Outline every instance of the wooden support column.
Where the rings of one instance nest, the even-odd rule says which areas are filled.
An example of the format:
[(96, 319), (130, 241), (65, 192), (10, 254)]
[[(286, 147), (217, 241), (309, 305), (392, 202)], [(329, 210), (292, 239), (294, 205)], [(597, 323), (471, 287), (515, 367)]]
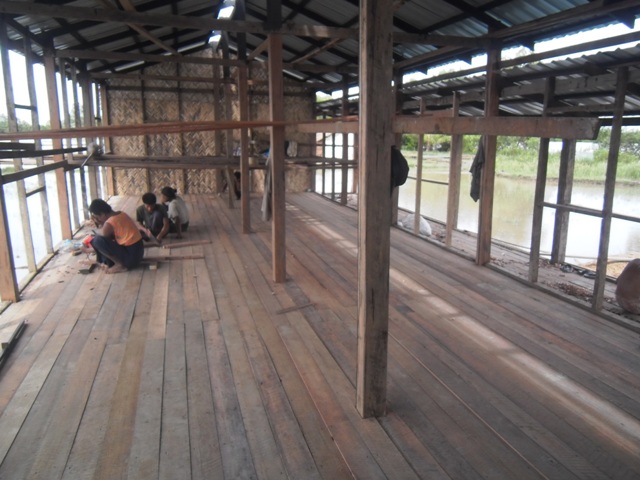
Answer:
[[(445, 243), (447, 247), (451, 247), (452, 243), (453, 232), (458, 226), (459, 207), (461, 186), (461, 174), (463, 146), (463, 134), (452, 134), (451, 145), (448, 188), (447, 211), (447, 219), (445, 233)], [(459, 113), (460, 97), (458, 92), (453, 92), (453, 98), (452, 117), (458, 117)]]
[(597, 262), (596, 275), (592, 300), (592, 307), (597, 310), (601, 309), (603, 304), (610, 236), (618, 159), (621, 140), (621, 130), (623, 122), (625, 101), (629, 75), (628, 67), (620, 67), (617, 72), (616, 93), (606, 173), (603, 207), (603, 217), (601, 223), (600, 242)]
[[(249, 137), (247, 127), (240, 128), (240, 147), (241, 199), (242, 232), (246, 234), (250, 233), (251, 229), (250, 216), (250, 197), (251, 195), (249, 161)], [(239, 118), (241, 122), (249, 121), (249, 97), (248, 84), (249, 68), (247, 62), (238, 69)], [(237, 39), (238, 59), (242, 62), (246, 62), (247, 58), (246, 37), (246, 33), (238, 33)], [(236, 18), (241, 21), (245, 19), (245, 4), (244, 0), (238, 0), (236, 3)]]
[(390, 243), (391, 196), (383, 192), (389, 192), (390, 152), (393, 141), (393, 118), (394, 108), (393, 97), (389, 94), (392, 78), (392, 0), (360, 0), (360, 112), (359, 139), (362, 162), (360, 166), (358, 246), (358, 341), (356, 387), (356, 408), (363, 418), (385, 415), (386, 409), (388, 333)]
[[(285, 208), (285, 177), (284, 158), (285, 126), (271, 126), (270, 164), (272, 187), (272, 257), (273, 279), (277, 284), (286, 281)], [(269, 34), (269, 91), (270, 117), (271, 121), (284, 121), (284, 90), (282, 44), (282, 36), (278, 34)]]
[[(69, 97), (67, 86), (66, 65), (65, 60), (61, 58), (58, 61), (58, 70), (60, 75), (62, 98), (62, 122), (65, 129), (71, 129)], [(78, 207), (78, 203), (76, 183), (76, 172), (80, 169), (72, 169), (67, 172), (70, 197), (70, 212), (75, 228), (80, 224)], [(73, 139), (67, 139), (62, 142), (67, 147), (73, 147)]]
[[(572, 139), (564, 139), (560, 157), (560, 165), (558, 182), (557, 205), (567, 205), (571, 204), (575, 162), (576, 141)], [(554, 233), (552, 242), (551, 263), (561, 263), (565, 261), (570, 211), (562, 209), (558, 209), (555, 214)]]
[[(477, 249), (475, 262), (479, 265), (485, 265), (490, 261), (491, 249), (493, 204), (497, 139), (496, 135), (486, 135), (484, 143), (484, 163), (481, 178)], [(487, 55), (486, 93), (485, 102), (485, 117), (497, 117), (499, 113), (499, 66), (501, 50), (498, 45), (492, 45)]]
[[(73, 113), (76, 127), (82, 125), (82, 119), (80, 109), (80, 104), (78, 92), (80, 87), (78, 80), (78, 73), (74, 64), (70, 64), (71, 72), (71, 77), (73, 96)], [(88, 198), (86, 170), (85, 168), (78, 168), (78, 172), (80, 180), (80, 185), (82, 200), (83, 216), (84, 220), (89, 218), (89, 213), (88, 209), (89, 203)], [(79, 136), (76, 140), (77, 147), (78, 146), (82, 145), (83, 139)]]
[[(393, 76), (393, 90), (395, 109), (396, 115), (402, 115), (402, 97), (401, 93), (402, 79), (402, 72), (396, 72)], [(391, 215), (390, 224), (393, 225), (397, 224), (398, 218), (399, 187), (393, 189), (391, 201)], [(403, 133), (395, 133), (392, 142), (400, 151), (402, 146), (402, 141)]]
[[(223, 121), (222, 102), (222, 97), (221, 92), (224, 87), (223, 83), (220, 81), (214, 83), (213, 90), (213, 105), (214, 121)], [(223, 135), (221, 130), (216, 130), (214, 133), (214, 156), (221, 156), (222, 154)], [(215, 169), (216, 185), (216, 193), (222, 193), (223, 173), (221, 169)], [(216, 65), (212, 65), (212, 76), (214, 79), (221, 80), (221, 74), (220, 67)]]
[[(8, 125), (9, 132), (14, 133), (18, 131), (18, 127), (11, 69), (11, 64), (9, 60), (9, 51), (5, 23), (0, 26), (0, 52), (3, 75)], [(36, 270), (36, 264), (32, 233), (27, 202), (26, 188), (24, 180), (20, 180), (16, 182), (18, 206), (19, 207), (27, 266), (29, 273), (34, 273)], [(21, 158), (14, 158), (13, 165), (16, 171), (23, 171), (23, 162)]]
[[(82, 91), (83, 107), (83, 118), (85, 127), (90, 127), (94, 126), (93, 96), (92, 93), (91, 81), (85, 70), (80, 77), (80, 82)], [(89, 196), (92, 200), (101, 197), (98, 187), (97, 174), (95, 166), (86, 166), (88, 177)], [(86, 146), (96, 141), (96, 139), (92, 137), (87, 137), (84, 140)]]
[[(415, 192), (414, 221), (413, 230), (414, 234), (418, 235), (420, 230), (421, 208), (422, 186), (423, 166), (424, 154), (423, 150), (424, 146), (424, 133), (418, 133), (417, 148), (417, 160), (416, 179)], [(425, 111), (425, 99), (421, 97), (419, 110), (421, 115), (423, 115)]]
[[(44, 53), (44, 63), (47, 88), (50, 120), (51, 130), (57, 130), (61, 129), (55, 72), (55, 63), (53, 46)], [(72, 234), (69, 205), (69, 200), (67, 190), (66, 178), (64, 168), (55, 169), (60, 220), (61, 233), (62, 239), (72, 239)], [(54, 149), (62, 148), (62, 141), (58, 139), (53, 139), (52, 144)], [(63, 161), (63, 155), (54, 155), (54, 161)]]
[[(110, 124), (109, 117), (110, 119), (108, 96), (108, 90), (106, 84), (102, 83), (99, 85), (100, 91), (101, 109), (102, 113), (101, 117), (103, 126), (106, 126)], [(115, 189), (114, 169), (111, 167), (106, 167), (105, 172), (107, 187), (107, 195), (112, 196), (116, 194)], [(103, 140), (103, 147), (105, 152), (112, 152), (112, 140), (110, 136), (105, 136)]]
[[(529, 260), (528, 280), (534, 284), (538, 279), (542, 224), (543, 218), (545, 191), (547, 176), (547, 172), (550, 138), (540, 138), (535, 191), (534, 196), (532, 220), (531, 245)], [(546, 82), (545, 88), (543, 116), (547, 116), (547, 108), (551, 106), (555, 89), (555, 77), (549, 77)]]
[[(145, 123), (148, 115), (146, 107), (146, 83), (143, 79), (141, 82), (141, 89), (140, 93), (141, 97), (142, 113), (142, 123)], [(153, 191), (150, 168), (145, 168), (145, 177), (146, 191)], [(150, 136), (145, 134), (144, 147), (146, 156), (150, 155)]]
[[(29, 96), (29, 100), (31, 107), (31, 121), (33, 130), (40, 130), (40, 125), (39, 114), (37, 106), (37, 97), (34, 72), (33, 70), (34, 62), (30, 39), (25, 37), (24, 42), (26, 73)], [(45, 175), (39, 173), (38, 178), (39, 195), (43, 224), (43, 230), (42, 234), (44, 237), (46, 250), (48, 254), (53, 254), (53, 248), (50, 217)], [(36, 157), (36, 166), (44, 166), (44, 157)], [(36, 150), (41, 149), (41, 140), (34, 140)]]
[[(227, 66), (223, 68), (224, 92), (225, 120), (231, 123), (233, 120), (232, 103), (233, 87), (230, 70)], [(227, 185), (227, 196), (229, 208), (233, 208), (235, 196), (234, 193), (234, 182), (233, 173), (230, 168), (225, 168), (224, 173)], [(233, 130), (229, 129), (225, 131), (226, 157), (231, 161), (233, 157), (234, 147)], [(230, 58), (228, 37), (225, 31), (223, 35), (224, 40), (222, 49), (223, 51), (223, 60), (229, 60)]]
[[(349, 173), (348, 156), (348, 133), (342, 133), (342, 157), (341, 184), (341, 193), (340, 202), (343, 206), (347, 204), (348, 177)], [(343, 92), (341, 105), (342, 109), (341, 114), (343, 118), (347, 117), (349, 113), (348, 98), (348, 87), (346, 83), (347, 78), (343, 75), (343, 80), (345, 83), (343, 87)]]
[(1, 171), (0, 173), (0, 300), (4, 301), (17, 302), (19, 298), (19, 292), (15, 270), (12, 248), (9, 233), (9, 229), (3, 181)]

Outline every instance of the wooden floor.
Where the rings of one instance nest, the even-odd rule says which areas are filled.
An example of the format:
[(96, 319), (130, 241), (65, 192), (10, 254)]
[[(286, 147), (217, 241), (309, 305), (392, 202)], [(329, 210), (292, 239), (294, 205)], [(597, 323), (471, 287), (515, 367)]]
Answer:
[[(277, 478), (444, 479), (640, 479), (640, 335), (399, 230), (392, 229), (388, 397), (388, 413), (384, 418), (362, 420), (355, 410), (357, 213), (311, 194), (288, 195), (287, 216), (287, 283), (271, 282), (270, 225), (259, 221), (259, 198), (252, 201), (254, 234), (241, 235), (238, 209), (213, 196), (187, 196), (193, 217), (185, 240), (211, 243), (172, 249), (147, 249), (147, 256), (174, 256), (154, 270), (139, 268), (119, 275), (77, 274), (79, 257), (61, 254), (23, 291), (23, 300), (7, 309), (0, 317), (5, 326), (26, 320), (29, 324), (0, 373), (0, 479), (214, 479)], [(117, 198), (114, 203), (132, 213), (137, 199)]]

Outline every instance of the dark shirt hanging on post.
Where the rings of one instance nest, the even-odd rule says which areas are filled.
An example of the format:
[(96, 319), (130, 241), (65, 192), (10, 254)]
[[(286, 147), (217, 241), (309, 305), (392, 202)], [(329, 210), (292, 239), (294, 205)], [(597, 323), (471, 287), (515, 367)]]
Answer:
[(483, 140), (484, 137), (481, 136), (479, 142), (477, 151), (472, 164), (470, 168), (470, 172), (472, 175), (471, 184), (470, 195), (473, 200), (477, 202), (480, 197), (481, 183), (481, 175), (483, 166), (485, 159)]

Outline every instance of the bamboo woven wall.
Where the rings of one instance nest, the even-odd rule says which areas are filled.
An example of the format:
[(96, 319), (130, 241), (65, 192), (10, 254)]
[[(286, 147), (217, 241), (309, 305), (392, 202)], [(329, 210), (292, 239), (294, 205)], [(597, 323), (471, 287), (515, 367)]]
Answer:
[[(176, 121), (205, 121), (239, 119), (239, 107), (236, 85), (229, 86), (198, 82), (183, 82), (160, 80), (147, 80), (143, 82), (133, 80), (111, 79), (108, 84), (109, 124), (133, 124)], [(168, 134), (113, 138), (113, 154), (128, 156), (152, 156), (195, 157), (227, 154), (227, 135), (232, 135), (231, 143), (235, 149), (239, 144), (239, 129), (227, 132), (190, 132), (182, 134)], [(115, 193), (121, 195), (140, 195), (147, 191), (159, 192), (163, 186), (172, 186), (182, 193), (219, 193), (221, 176), (214, 169), (169, 169), (117, 168), (114, 172)], [(222, 78), (222, 69), (211, 65), (166, 63), (144, 70), (145, 75), (155, 75), (212, 78)], [(285, 91), (294, 95), (285, 97), (285, 119), (290, 120), (313, 119), (313, 97), (300, 88), (287, 87)], [(269, 118), (268, 86), (264, 83), (252, 88), (250, 95), (250, 120), (264, 120)], [(298, 191), (309, 189), (309, 175), (299, 169), (290, 169), (287, 175), (287, 190)], [(288, 129), (287, 140), (293, 140), (301, 144), (297, 156), (309, 156), (311, 152), (310, 144), (314, 135), (296, 133)], [(252, 155), (269, 146), (269, 130), (265, 128), (250, 132), (255, 148)], [(251, 68), (250, 77), (255, 80), (267, 80), (267, 71), (262, 67)], [(252, 186), (255, 190), (262, 191), (263, 172), (253, 172)], [(196, 55), (211, 57), (214, 51), (206, 50)], [(226, 95), (231, 95), (231, 111), (227, 111)], [(213, 94), (217, 87), (218, 95)]]

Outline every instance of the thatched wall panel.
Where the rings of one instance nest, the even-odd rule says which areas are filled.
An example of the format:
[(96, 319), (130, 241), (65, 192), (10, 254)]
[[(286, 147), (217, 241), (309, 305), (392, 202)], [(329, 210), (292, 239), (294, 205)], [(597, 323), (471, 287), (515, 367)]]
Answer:
[[(220, 87), (219, 108), (220, 118), (216, 118), (214, 100), (214, 85), (206, 82), (187, 82), (148, 80), (144, 82), (144, 99), (140, 91), (123, 90), (116, 87), (140, 87), (141, 83), (136, 80), (113, 79), (108, 83), (115, 88), (109, 90), (110, 124), (135, 124), (172, 121), (239, 120), (239, 104), (236, 85)], [(113, 153), (126, 156), (182, 156), (195, 157), (220, 153), (225, 154), (227, 149), (227, 135), (232, 135), (234, 149), (239, 145), (239, 128), (218, 135), (214, 132), (189, 132), (182, 134), (169, 134), (132, 137), (117, 137), (113, 139)], [(216, 170), (171, 170), (115, 169), (116, 194), (139, 195), (150, 189), (158, 194), (162, 186), (171, 186), (184, 193), (217, 193), (217, 176)], [(221, 78), (223, 69), (209, 65), (165, 63), (145, 69), (144, 73), (151, 75), (183, 76), (207, 78)], [(304, 89), (286, 86), (285, 91), (285, 119), (295, 121), (308, 119), (313, 117), (313, 96), (299, 95)], [(264, 83), (251, 88), (249, 120), (263, 120), (269, 118), (268, 85)], [(300, 191), (309, 188), (309, 173), (302, 168), (287, 169), (286, 187), (288, 191)], [(298, 142), (298, 156), (308, 156), (314, 139), (312, 134), (298, 134), (287, 128), (286, 139)], [(251, 139), (257, 141), (252, 146), (252, 155), (269, 147), (269, 128), (251, 130)], [(267, 69), (261, 67), (252, 67), (250, 76), (252, 80), (268, 81)], [(253, 190), (262, 192), (263, 172), (253, 172)], [(217, 54), (211, 50), (206, 50), (195, 55), (210, 58)], [(225, 95), (231, 95), (230, 112), (228, 107)], [(216, 149), (216, 137), (221, 138), (221, 145)], [(296, 95), (286, 96), (287, 91)], [(231, 69), (233, 77), (238, 73)]]
[(114, 169), (115, 181), (115, 190), (118, 195), (136, 195), (141, 194), (147, 191), (147, 172), (145, 169), (135, 168), (122, 169)]
[(211, 169), (199, 170), (190, 169), (186, 171), (186, 177), (187, 191), (183, 193), (217, 193), (216, 184), (216, 171)]

